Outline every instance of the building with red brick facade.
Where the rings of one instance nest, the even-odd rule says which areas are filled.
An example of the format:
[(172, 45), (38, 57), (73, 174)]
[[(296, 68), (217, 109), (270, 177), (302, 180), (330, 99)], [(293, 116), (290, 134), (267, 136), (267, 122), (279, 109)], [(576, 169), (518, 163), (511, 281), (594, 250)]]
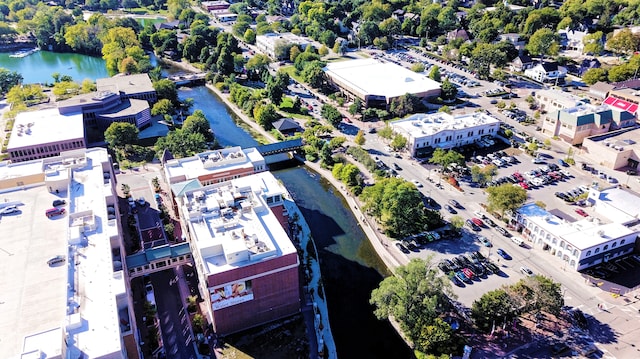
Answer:
[(286, 191), (270, 172), (263, 172), (227, 181), (185, 190), (176, 198), (182, 220), (183, 229), (187, 236), (199, 276), (200, 290), (210, 310), (209, 319), (217, 333), (224, 335), (244, 330), (298, 313), (300, 309), (299, 262), (297, 251), (287, 233), (288, 214), (284, 206)]

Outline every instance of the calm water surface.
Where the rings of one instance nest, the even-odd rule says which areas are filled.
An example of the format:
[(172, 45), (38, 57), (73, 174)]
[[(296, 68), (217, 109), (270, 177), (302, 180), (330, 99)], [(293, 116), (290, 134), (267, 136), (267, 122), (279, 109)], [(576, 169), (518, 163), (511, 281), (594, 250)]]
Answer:
[(57, 53), (46, 51), (40, 51), (22, 58), (11, 58), (9, 53), (0, 53), (0, 67), (21, 73), (24, 79), (24, 83), (53, 83), (53, 79), (52, 74), (57, 72), (61, 75), (68, 75), (72, 77), (74, 81), (79, 83), (86, 79), (94, 81), (99, 78), (109, 77), (104, 60), (99, 57), (93, 57), (85, 55), (70, 53)]

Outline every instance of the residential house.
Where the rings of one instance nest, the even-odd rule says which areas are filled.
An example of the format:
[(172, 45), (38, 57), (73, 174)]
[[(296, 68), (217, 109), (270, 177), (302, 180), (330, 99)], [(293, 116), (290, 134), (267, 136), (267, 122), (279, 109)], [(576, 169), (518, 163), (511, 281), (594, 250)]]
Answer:
[(538, 64), (529, 69), (525, 70), (525, 76), (526, 76), (536, 81), (545, 83), (550, 83), (563, 84), (567, 73), (567, 69), (563, 67), (554, 62), (544, 62), (539, 64)]
[(582, 53), (584, 48), (583, 38), (589, 33), (585, 30), (586, 31), (573, 30), (566, 28), (558, 31), (560, 39), (560, 44), (562, 49), (576, 51)]
[(518, 72), (522, 72), (531, 68), (534, 66), (534, 61), (528, 56), (529, 55), (521, 54), (511, 61), (510, 67), (511, 71)]
[(448, 32), (446, 36), (447, 38), (448, 43), (457, 39), (462, 39), (463, 41), (467, 41), (470, 39), (469, 35), (466, 30), (462, 29), (459, 29)]
[(526, 43), (518, 33), (508, 33), (506, 34), (502, 34), (498, 35), (498, 42), (506, 41), (514, 45), (514, 46), (520, 53), (524, 50)]

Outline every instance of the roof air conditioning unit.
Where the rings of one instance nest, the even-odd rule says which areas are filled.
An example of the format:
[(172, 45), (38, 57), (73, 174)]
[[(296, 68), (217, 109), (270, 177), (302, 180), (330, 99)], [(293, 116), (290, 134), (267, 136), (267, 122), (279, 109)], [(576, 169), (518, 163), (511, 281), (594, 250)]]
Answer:
[(603, 230), (599, 230), (597, 233), (600, 237), (604, 237), (604, 232)]

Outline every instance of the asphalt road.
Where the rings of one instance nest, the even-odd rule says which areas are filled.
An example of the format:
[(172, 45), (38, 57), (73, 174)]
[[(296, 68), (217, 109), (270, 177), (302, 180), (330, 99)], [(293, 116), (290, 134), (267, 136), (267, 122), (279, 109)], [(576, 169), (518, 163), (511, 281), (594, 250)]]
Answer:
[(175, 269), (172, 269), (150, 274), (156, 298), (157, 312), (160, 323), (164, 348), (167, 358), (193, 359), (197, 358), (194, 345), (194, 339), (191, 335), (187, 312), (182, 303), (177, 282), (178, 278)]

